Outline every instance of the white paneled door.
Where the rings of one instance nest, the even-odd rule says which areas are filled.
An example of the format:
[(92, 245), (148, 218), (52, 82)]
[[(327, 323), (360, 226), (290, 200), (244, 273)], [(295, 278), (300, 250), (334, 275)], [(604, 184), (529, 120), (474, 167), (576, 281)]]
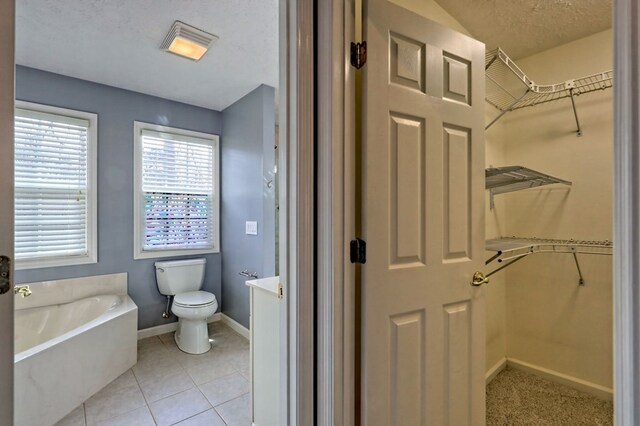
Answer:
[[(14, 0), (0, 2), (0, 182), (0, 256), (13, 257), (14, 234), (13, 229), (14, 218), (13, 204), (13, 152), (14, 80)], [(0, 270), (0, 292), (7, 290), (4, 294), (0, 294), (0, 426), (9, 426), (13, 424), (13, 364), (14, 359), (13, 348), (13, 293), (11, 277), (1, 276), (5, 272)]]
[(485, 369), (484, 287), (471, 285), (473, 273), (484, 266), (484, 44), (383, 0), (366, 0), (363, 25), (368, 57), (363, 70), (363, 198), (363, 237), (367, 243), (367, 260), (362, 270), (362, 425), (485, 425), (484, 375)]

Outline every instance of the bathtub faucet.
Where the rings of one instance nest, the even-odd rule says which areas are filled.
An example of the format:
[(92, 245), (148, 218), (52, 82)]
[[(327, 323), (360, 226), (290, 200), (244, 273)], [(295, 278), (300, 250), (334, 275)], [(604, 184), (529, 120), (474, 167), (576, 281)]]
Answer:
[(18, 294), (22, 296), (24, 298), (30, 296), (32, 293), (28, 285), (16, 285), (14, 288), (14, 294)]

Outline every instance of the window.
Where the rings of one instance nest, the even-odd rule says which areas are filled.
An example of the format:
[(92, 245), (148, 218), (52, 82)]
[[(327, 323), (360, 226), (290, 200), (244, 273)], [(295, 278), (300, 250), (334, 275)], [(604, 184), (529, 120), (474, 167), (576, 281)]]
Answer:
[(218, 136), (143, 123), (134, 122), (135, 156), (134, 231), (134, 259), (219, 252), (218, 231), (219, 227), (218, 152)]
[(26, 269), (92, 263), (97, 263), (96, 224), (96, 163), (97, 115), (88, 113), (17, 101), (15, 113), (15, 253), (17, 269)]

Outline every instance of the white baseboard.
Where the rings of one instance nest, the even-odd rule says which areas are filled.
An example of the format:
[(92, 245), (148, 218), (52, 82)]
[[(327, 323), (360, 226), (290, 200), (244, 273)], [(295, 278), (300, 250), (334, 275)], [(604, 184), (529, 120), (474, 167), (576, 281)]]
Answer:
[(551, 381), (559, 383), (573, 388), (593, 395), (606, 400), (613, 400), (613, 389), (567, 375), (559, 372), (534, 365), (512, 358), (507, 358), (507, 366), (537, 375)]
[(222, 312), (221, 317), (222, 322), (229, 326), (229, 327), (248, 340), (250, 339), (250, 330), (245, 327), (228, 316), (223, 313)]
[(486, 385), (487, 385), (502, 371), (506, 368), (507, 364), (507, 359), (503, 357), (486, 372), (485, 381)]
[[(232, 329), (246, 339), (250, 339), (250, 333), (248, 329), (225, 314), (218, 312), (211, 317), (208, 322), (210, 323), (218, 321), (222, 321)], [(176, 331), (177, 329), (178, 322), (176, 321), (171, 323), (139, 330), (138, 331), (138, 340)]]
[[(174, 322), (144, 329), (138, 331), (138, 340), (167, 333), (173, 332), (177, 330), (178, 321)], [(213, 315), (208, 321), (210, 323), (220, 321), (222, 314), (218, 312)]]

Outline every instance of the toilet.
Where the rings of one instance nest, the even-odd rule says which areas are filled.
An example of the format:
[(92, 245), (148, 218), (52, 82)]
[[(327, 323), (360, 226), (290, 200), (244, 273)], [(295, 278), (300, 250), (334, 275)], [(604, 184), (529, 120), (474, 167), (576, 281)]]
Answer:
[(206, 258), (186, 260), (155, 262), (155, 266), (157, 282), (160, 293), (166, 296), (174, 296), (171, 312), (179, 318), (178, 328), (174, 336), (178, 347), (184, 352), (192, 354), (201, 354), (207, 352), (211, 347), (208, 334), (207, 321), (217, 310), (218, 304), (214, 294), (200, 290), (203, 284), (206, 262)]

